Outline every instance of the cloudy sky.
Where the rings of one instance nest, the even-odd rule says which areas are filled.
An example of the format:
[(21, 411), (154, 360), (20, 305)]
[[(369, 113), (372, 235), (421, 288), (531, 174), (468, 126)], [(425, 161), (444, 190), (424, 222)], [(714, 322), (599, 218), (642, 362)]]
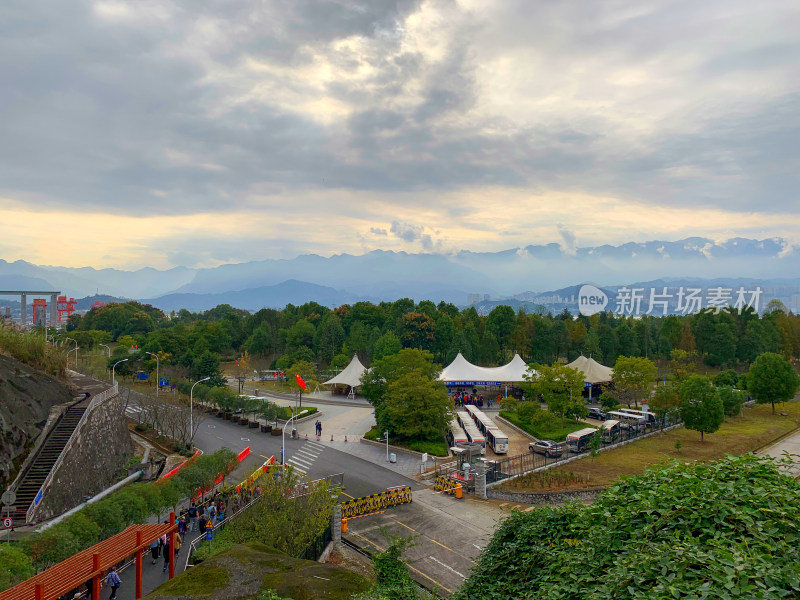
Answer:
[(204, 266), (309, 253), (360, 253), (377, 248), (413, 251), (497, 250), (550, 242), (582, 246), (701, 236), (800, 239), (800, 4), (795, 0), (660, 0), (503, 0), (181, 0), (79, 1), (3, 0), (0, 9), (0, 258), (70, 266)]

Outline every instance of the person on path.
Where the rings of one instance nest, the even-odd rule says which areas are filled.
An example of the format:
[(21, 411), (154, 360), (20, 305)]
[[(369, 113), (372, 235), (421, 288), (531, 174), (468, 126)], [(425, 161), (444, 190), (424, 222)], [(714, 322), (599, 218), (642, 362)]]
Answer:
[(158, 558), (160, 553), (160, 540), (157, 539), (152, 542), (150, 546), (150, 550), (152, 559), (152, 565), (156, 564)]
[(170, 553), (171, 549), (169, 543), (169, 538), (165, 533), (161, 538), (163, 549), (164, 562), (163, 564), (162, 573), (167, 571), (169, 565)]
[(205, 533), (207, 522), (208, 522), (206, 517), (204, 514), (200, 516), (198, 524), (199, 524), (199, 529), (200, 533)]
[(197, 523), (198, 510), (194, 502), (192, 502), (189, 508), (187, 513), (189, 518), (188, 529), (190, 532), (195, 531), (195, 527)]
[(117, 591), (121, 585), (121, 580), (117, 572), (116, 567), (112, 566), (106, 578), (106, 584), (109, 585), (112, 591), (110, 597), (109, 595), (109, 600), (115, 599), (116, 597)]
[(175, 536), (175, 554), (176, 558), (179, 554), (182, 546), (182, 541), (181, 536)]
[(186, 520), (184, 516), (181, 516), (178, 522), (178, 532), (182, 540), (184, 538), (187, 532), (187, 524)]

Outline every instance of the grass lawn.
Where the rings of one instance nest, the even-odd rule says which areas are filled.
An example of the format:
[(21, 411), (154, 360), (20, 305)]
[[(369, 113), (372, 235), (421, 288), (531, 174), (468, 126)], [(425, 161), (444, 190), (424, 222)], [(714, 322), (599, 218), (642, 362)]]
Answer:
[[(705, 435), (705, 440), (701, 442), (699, 433), (682, 427), (602, 453), (596, 457), (589, 457), (551, 470), (558, 473), (545, 480), (535, 474), (521, 477), (499, 487), (509, 490), (577, 489), (585, 487), (609, 485), (620, 476), (641, 474), (647, 466), (675, 459), (682, 461), (701, 461), (717, 459), (729, 454), (738, 455), (757, 450), (800, 426), (800, 399), (776, 407), (776, 414), (772, 416), (770, 405), (760, 405), (744, 409), (743, 416), (728, 418), (716, 433)], [(679, 451), (674, 447), (677, 441), (682, 443)], [(785, 412), (788, 416), (780, 416), (779, 412)]]
[[(411, 440), (402, 438), (394, 437), (390, 435), (389, 444), (419, 452), (441, 457), (448, 455), (448, 446), (443, 437), (441, 440)], [(383, 437), (383, 433), (375, 425), (363, 435), (364, 438), (373, 441), (377, 441)]]
[(508, 411), (500, 411), (500, 416), (521, 428), (538, 439), (543, 440), (551, 440), (559, 442), (563, 442), (569, 433), (593, 426), (586, 423), (579, 422), (561, 417), (554, 419), (552, 423), (539, 425), (520, 420), (516, 414)]

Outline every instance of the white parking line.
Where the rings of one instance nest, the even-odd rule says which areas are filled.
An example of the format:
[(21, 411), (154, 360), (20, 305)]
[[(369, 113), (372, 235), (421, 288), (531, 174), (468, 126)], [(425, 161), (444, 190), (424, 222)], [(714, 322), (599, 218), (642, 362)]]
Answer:
[(465, 575), (457, 571), (439, 560), (432, 556), (429, 556), (430, 559), (436, 562), (447, 569), (463, 579), (466, 579)]

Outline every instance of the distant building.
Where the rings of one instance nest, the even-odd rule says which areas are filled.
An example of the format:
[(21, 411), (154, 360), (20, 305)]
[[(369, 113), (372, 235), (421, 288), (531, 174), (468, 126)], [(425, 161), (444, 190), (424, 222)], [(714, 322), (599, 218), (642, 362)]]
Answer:
[[(481, 294), (477, 293), (471, 293), (467, 295), (467, 303), (468, 305), (472, 305), (480, 303), (483, 299)], [(488, 295), (487, 298), (488, 300)]]

